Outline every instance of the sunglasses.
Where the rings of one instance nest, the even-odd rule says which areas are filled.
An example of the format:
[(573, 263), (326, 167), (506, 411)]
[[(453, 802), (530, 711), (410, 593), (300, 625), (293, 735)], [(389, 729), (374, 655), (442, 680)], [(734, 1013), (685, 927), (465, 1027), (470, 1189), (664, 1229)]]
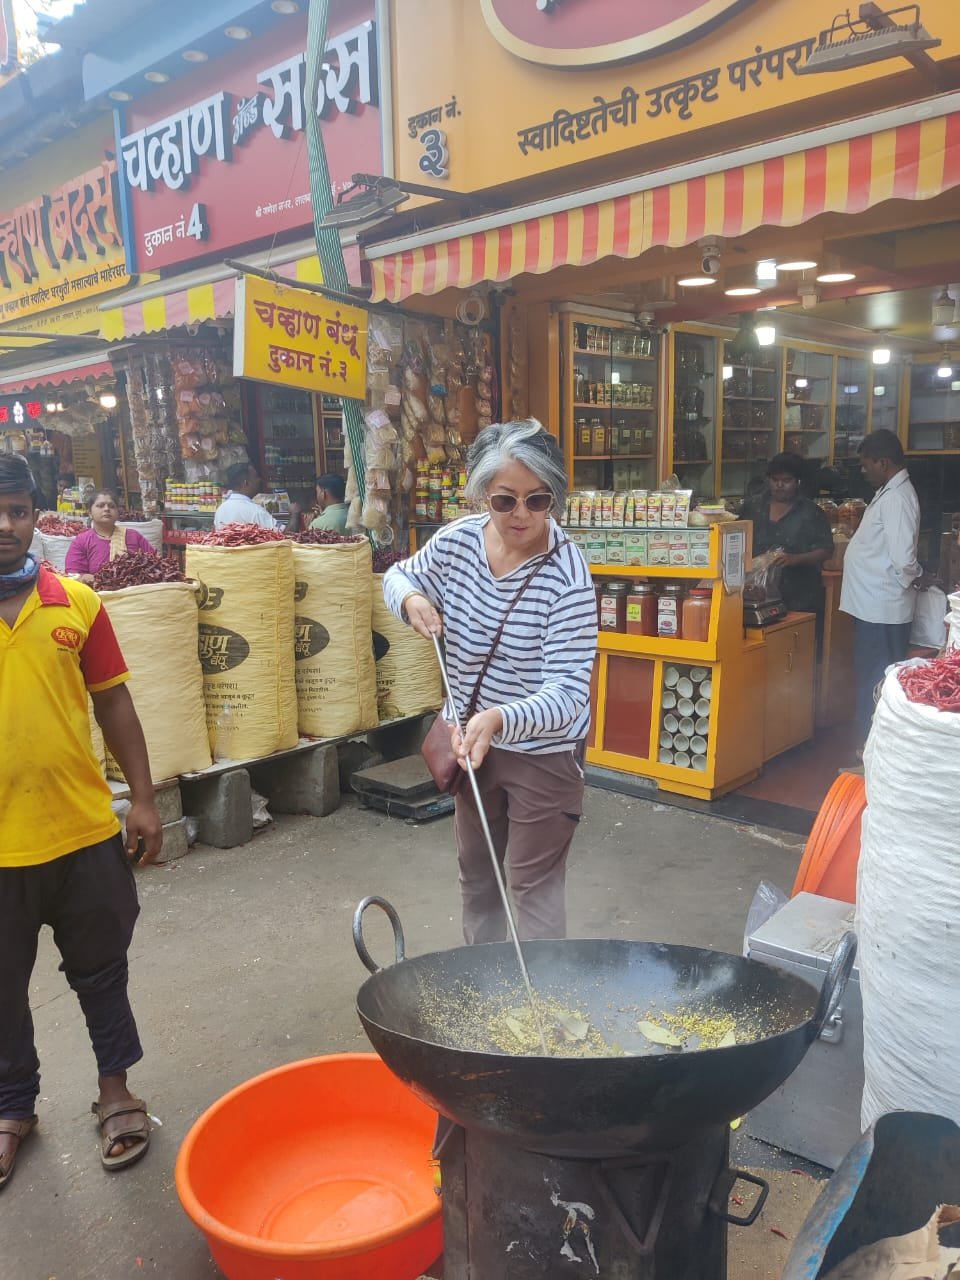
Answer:
[(548, 511), (553, 504), (553, 495), (548, 492), (539, 492), (528, 495), (524, 500), (508, 494), (493, 494), (488, 496), (488, 501), (492, 510), (501, 514), (511, 513), (521, 503), (530, 513), (543, 513)]

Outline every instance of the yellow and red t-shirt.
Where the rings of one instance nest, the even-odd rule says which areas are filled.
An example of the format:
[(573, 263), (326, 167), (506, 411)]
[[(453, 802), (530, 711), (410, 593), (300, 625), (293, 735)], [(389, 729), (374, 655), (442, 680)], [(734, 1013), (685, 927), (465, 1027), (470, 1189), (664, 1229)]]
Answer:
[(85, 585), (41, 569), (36, 587), (26, 601), (12, 629), (0, 619), (0, 723), (3, 727), (5, 760), (0, 768), (0, 868), (38, 865), (108, 838), (120, 829), (111, 807), (111, 794), (101, 772), (91, 740), (87, 692), (107, 691), (130, 677), (108, 616), (95, 592)]

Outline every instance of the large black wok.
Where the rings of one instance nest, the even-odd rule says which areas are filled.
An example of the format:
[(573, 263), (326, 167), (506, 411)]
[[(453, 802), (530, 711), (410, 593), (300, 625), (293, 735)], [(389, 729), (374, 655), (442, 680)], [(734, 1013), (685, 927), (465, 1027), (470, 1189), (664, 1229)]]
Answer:
[[(855, 958), (856, 943), (852, 933), (842, 939), (820, 992), (800, 979), (741, 957), (708, 950), (646, 942), (575, 940), (525, 942), (524, 954), (536, 992), (570, 1006), (572, 994), (587, 1017), (629, 1051), (647, 1052), (649, 1056), (566, 1058), (469, 1051), (458, 1046), (454, 1022), (441, 1013), (430, 992), (476, 991), (493, 996), (519, 981), (516, 955), (510, 944), (474, 945), (405, 959), (403, 933), (397, 913), (387, 901), (373, 896), (360, 903), (354, 917), (354, 941), (361, 959), (373, 974), (358, 991), (357, 1008), (368, 1038), (389, 1068), (422, 1099), (452, 1121), (510, 1139), (525, 1148), (551, 1155), (592, 1157), (671, 1148), (690, 1141), (700, 1130), (735, 1120), (761, 1102), (792, 1073), (838, 1004)], [(752, 1027), (759, 1039), (727, 1048), (701, 1051), (650, 1051), (636, 1030), (637, 1010), (683, 1011), (706, 1001)], [(394, 926), (397, 964), (381, 970), (371, 958), (363, 939), (362, 916), (371, 904), (384, 910)]]

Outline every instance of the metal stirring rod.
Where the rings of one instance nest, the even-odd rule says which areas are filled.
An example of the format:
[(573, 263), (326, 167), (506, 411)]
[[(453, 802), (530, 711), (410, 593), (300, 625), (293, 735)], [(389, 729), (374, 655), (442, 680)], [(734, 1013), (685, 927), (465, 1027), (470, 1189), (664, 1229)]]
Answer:
[[(550, 1057), (543, 1022), (523, 955), (512, 908), (489, 826), (474, 768), (468, 756), (465, 761), (467, 774), (471, 785), (478, 813), (490, 856), (496, 881), (505, 911), (509, 929), (532, 1012), (536, 1023), (544, 1055)], [(465, 728), (451, 688), (438, 635), (433, 632), (432, 637), (446, 695), (455, 719), (462, 732)]]

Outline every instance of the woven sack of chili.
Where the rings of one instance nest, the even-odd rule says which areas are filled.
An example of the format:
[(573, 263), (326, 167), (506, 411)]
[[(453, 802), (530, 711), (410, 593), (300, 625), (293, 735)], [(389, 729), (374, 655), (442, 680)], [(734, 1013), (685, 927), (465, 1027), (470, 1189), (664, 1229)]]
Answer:
[(372, 626), (376, 663), (378, 711), (381, 720), (439, 710), (442, 702), (442, 684), (440, 672), (432, 644), (394, 616), (383, 599), (383, 575), (374, 575)]
[(375, 664), (371, 630), (372, 576), (370, 543), (365, 540), (336, 544), (294, 545), (293, 554), (296, 572), (296, 679), (300, 731), (308, 736), (331, 737), (369, 730), (378, 724)]
[[(112, 624), (130, 674), (128, 687), (144, 732), (153, 780), (159, 781), (204, 768), (211, 763), (203, 693), (203, 676), (197, 652), (198, 604), (196, 587), (187, 583), (162, 583), (101, 592), (101, 599)], [(107, 776), (114, 779), (123, 778), (117, 762), (107, 755)]]
[(106, 748), (103, 734), (95, 715), (92, 699), (88, 696), (88, 710), (93, 753), (100, 767), (101, 772), (106, 777)]
[[(73, 541), (72, 537), (44, 533), (40, 535), (43, 551), (43, 559), (60, 571), (65, 572), (66, 557)], [(78, 532), (82, 532), (82, 526), (77, 525)]]
[(294, 670), (294, 568), (291, 544), (285, 540), (242, 546), (187, 545), (185, 573), (200, 583), (199, 648), (208, 731), (219, 758), (256, 759), (297, 745), (297, 703)]
[(960, 710), (945, 710), (910, 699), (899, 677), (918, 682), (934, 664), (910, 663), (887, 672), (864, 755), (867, 808), (863, 816), (857, 897), (858, 960), (863, 1008), (864, 1084), (861, 1119), (864, 1130), (886, 1112), (900, 1110), (934, 1112), (960, 1124), (960, 1019), (957, 1015), (960, 967)]
[(126, 530), (132, 530), (140, 534), (153, 548), (159, 554), (163, 554), (163, 524), (161, 519), (141, 521), (117, 521), (117, 527)]

